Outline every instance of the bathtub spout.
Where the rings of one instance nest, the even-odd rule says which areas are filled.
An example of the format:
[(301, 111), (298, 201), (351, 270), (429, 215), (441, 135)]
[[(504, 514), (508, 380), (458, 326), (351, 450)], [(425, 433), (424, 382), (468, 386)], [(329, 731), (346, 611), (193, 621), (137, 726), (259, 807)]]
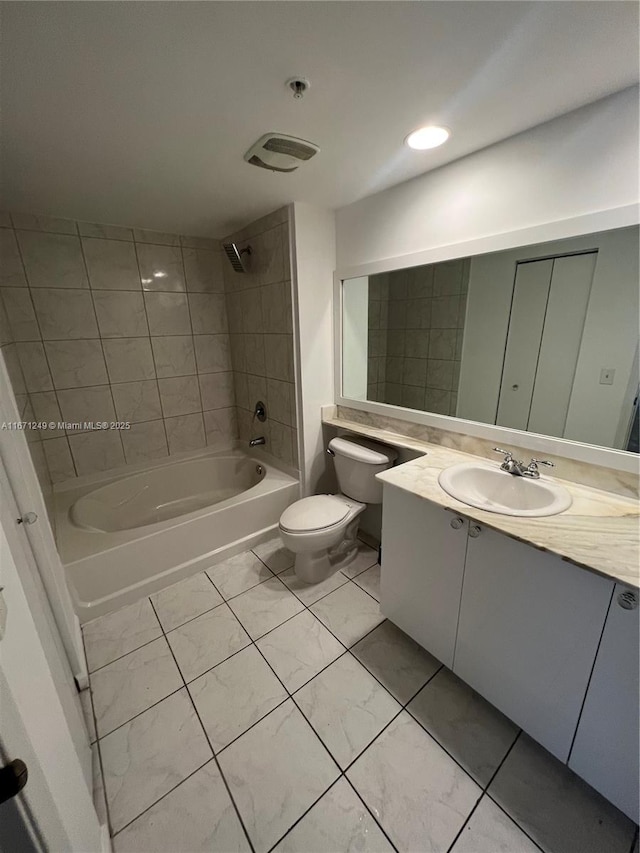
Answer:
[(266, 444), (266, 441), (264, 437), (260, 437), (252, 439), (249, 442), (249, 447), (253, 447)]

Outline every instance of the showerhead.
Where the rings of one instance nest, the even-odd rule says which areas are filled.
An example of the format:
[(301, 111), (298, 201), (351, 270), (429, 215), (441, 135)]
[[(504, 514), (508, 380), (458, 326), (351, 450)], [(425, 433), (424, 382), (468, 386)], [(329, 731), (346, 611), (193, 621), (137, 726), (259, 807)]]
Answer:
[(225, 252), (235, 272), (240, 273), (245, 273), (247, 270), (247, 265), (241, 256), (245, 254), (249, 256), (251, 255), (251, 247), (247, 246), (239, 250), (235, 243), (225, 243), (223, 246)]

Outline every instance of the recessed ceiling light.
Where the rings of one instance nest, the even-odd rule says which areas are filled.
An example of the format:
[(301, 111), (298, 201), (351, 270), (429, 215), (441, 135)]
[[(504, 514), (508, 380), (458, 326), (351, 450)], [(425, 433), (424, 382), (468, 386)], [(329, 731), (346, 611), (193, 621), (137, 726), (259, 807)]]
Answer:
[(410, 148), (418, 150), (424, 150), (437, 147), (446, 142), (450, 135), (450, 131), (446, 128), (438, 126), (426, 126), (416, 130), (407, 136), (405, 142)]

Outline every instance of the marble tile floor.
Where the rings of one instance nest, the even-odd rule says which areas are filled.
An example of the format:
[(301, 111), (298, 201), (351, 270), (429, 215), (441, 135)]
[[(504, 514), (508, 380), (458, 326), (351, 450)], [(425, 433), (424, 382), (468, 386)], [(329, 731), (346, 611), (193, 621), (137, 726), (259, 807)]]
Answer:
[(94, 759), (94, 794), (101, 819), (108, 821), (115, 853), (181, 853), (242, 851), (288, 853), (537, 853), (630, 853), (637, 842), (637, 827), (379, 613), (379, 569), (376, 552), (362, 543), (356, 563), (314, 588), (299, 584), (293, 572), (293, 557), (275, 539), (84, 626), (83, 633), (90, 670), (90, 689), (81, 698), (88, 714)]

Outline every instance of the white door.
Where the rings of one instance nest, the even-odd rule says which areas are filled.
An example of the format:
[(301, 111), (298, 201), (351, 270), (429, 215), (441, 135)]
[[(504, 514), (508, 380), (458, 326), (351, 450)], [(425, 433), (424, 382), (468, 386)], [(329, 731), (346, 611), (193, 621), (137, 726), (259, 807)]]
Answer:
[(92, 799), (91, 778), (87, 779), (87, 757), (90, 753), (87, 735), (69, 667), (60, 641), (38, 576), (29, 560), (28, 540), (16, 518), (3, 469), (0, 464), (0, 580), (4, 628), (0, 641), (0, 754), (4, 763), (18, 758), (26, 763), (30, 775), (26, 787), (14, 798), (0, 807), (0, 821), (16, 835), (15, 849), (47, 850), (52, 853), (99, 853), (101, 832)]
[(381, 609), (382, 613), (448, 667), (452, 667), (460, 601), (467, 536), (467, 521), (419, 497), (385, 484), (384, 489), (382, 537)]
[(565, 428), (587, 311), (597, 256), (597, 252), (555, 258), (534, 385), (527, 430), (547, 435), (562, 437), (565, 433)]
[(525, 544), (472, 522), (468, 544), (453, 671), (562, 761), (567, 760), (613, 589), (613, 582)]
[(517, 263), (516, 272), (496, 423), (501, 426), (526, 430), (528, 422), (549, 293), (553, 268), (553, 258), (540, 261)]

